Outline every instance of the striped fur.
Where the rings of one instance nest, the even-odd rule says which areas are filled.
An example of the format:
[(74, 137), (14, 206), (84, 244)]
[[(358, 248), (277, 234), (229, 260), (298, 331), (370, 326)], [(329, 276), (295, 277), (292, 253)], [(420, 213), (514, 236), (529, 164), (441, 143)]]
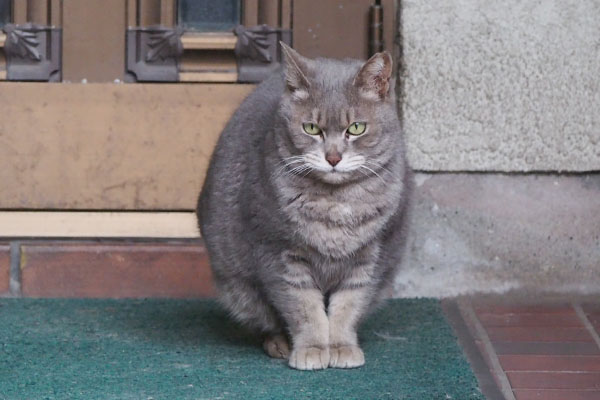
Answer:
[[(392, 282), (401, 258), (411, 184), (411, 172), (406, 163), (403, 141), (391, 82), (388, 69), (372, 67), (389, 63), (389, 56), (380, 54), (366, 64), (353, 60), (306, 59), (288, 48), (283, 48), (288, 60), (288, 69), (264, 82), (240, 106), (223, 132), (213, 155), (198, 206), (200, 228), (208, 249), (221, 301), (235, 319), (268, 336), (265, 346), (269, 354), (281, 356), (281, 337), (289, 337), (291, 343), (290, 366), (300, 369), (315, 369), (331, 367), (349, 368), (362, 365), (364, 358), (356, 337), (356, 330), (364, 315), (376, 305)], [(353, 121), (367, 121), (367, 131), (360, 137), (345, 135), (345, 128)], [(324, 132), (317, 138), (302, 132), (302, 122), (317, 122)], [(335, 173), (324, 157), (331, 150), (342, 156)], [(370, 91), (382, 96), (369, 98), (363, 94)], [(376, 77), (362, 76), (370, 73), (388, 74)], [(364, 87), (372, 82), (380, 87)]]

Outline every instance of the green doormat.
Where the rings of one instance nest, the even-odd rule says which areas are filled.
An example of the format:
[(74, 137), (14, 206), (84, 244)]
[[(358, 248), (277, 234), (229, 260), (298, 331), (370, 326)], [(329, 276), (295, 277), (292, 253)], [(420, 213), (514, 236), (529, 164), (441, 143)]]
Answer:
[(444, 319), (439, 302), (432, 300), (393, 300), (369, 318), (360, 331), (361, 342), (366, 356), (366, 365), (359, 369), (348, 370), (298, 371), (290, 369), (284, 361), (271, 359), (263, 353), (259, 338), (250, 336), (229, 320), (224, 312), (212, 300), (72, 300), (0, 299), (0, 399), (241, 399), (377, 399), (460, 400), (484, 398), (449, 326)]

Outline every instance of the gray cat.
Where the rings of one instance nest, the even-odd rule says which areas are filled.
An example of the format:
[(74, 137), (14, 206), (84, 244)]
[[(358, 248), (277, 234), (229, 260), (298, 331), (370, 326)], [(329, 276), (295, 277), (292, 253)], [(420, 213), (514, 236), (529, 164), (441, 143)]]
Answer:
[(263, 82), (242, 104), (224, 129), (213, 155), (198, 205), (200, 228), (208, 250), (221, 301), (236, 319), (265, 335), (264, 348), (271, 357), (289, 358), (289, 365), (296, 369), (352, 368), (364, 365), (364, 354), (359, 346), (356, 330), (361, 320), (389, 291), (400, 259), (404, 241), (406, 216), (412, 179), (407, 163), (394, 94), (391, 56), (386, 52), (376, 54), (365, 63), (354, 60), (307, 59), (282, 43), (285, 60), (285, 70)]

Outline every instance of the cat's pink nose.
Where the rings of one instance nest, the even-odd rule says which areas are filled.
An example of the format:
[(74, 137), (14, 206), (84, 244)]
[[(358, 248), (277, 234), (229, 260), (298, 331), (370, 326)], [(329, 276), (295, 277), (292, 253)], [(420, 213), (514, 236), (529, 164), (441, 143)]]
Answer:
[(325, 159), (326, 157), (326, 159), (330, 165), (335, 166), (341, 161), (341, 156), (340, 154), (336, 152), (331, 152), (333, 153), (327, 153)]

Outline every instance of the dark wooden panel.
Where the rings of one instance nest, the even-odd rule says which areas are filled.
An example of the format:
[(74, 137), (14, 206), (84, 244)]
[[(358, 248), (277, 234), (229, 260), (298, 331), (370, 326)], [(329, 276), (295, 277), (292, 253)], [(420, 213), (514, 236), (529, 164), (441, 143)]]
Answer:
[(326, 57), (343, 58), (347, 57), (365, 59), (368, 55), (369, 6), (375, 2), (371, 0), (330, 0), (328, 1), (295, 1), (293, 7), (293, 45), (301, 54), (310, 57)]
[(126, 0), (65, 0), (63, 4), (63, 81), (79, 82), (84, 79), (88, 82), (112, 82), (118, 79), (122, 81), (125, 73), (125, 40), (126, 18)]

